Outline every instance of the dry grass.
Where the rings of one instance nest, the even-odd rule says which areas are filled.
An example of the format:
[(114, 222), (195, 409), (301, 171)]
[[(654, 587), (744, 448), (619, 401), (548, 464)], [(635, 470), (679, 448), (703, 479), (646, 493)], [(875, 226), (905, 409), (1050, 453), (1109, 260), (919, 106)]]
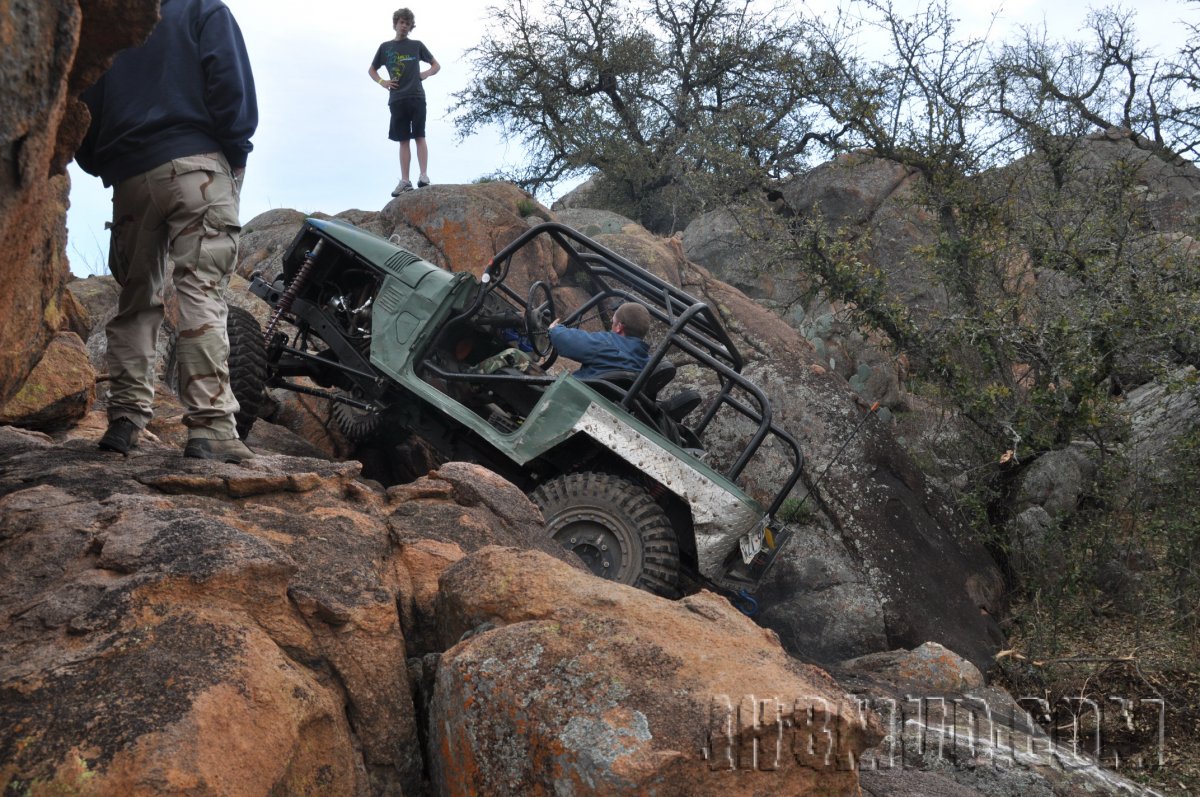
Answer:
[[(997, 660), (997, 680), (1017, 697), (1032, 695), (1044, 697), (1053, 708), (1041, 725), (1064, 743), (1076, 738), (1083, 749), (1094, 751), (1098, 736), (1101, 762), (1134, 782), (1163, 795), (1200, 795), (1200, 644), (1192, 617), (1181, 617), (1156, 590), (1142, 589), (1131, 611), (1115, 611), (1102, 595), (1073, 595), (1049, 607), (1037, 596), (1020, 600), (1012, 609), (1008, 648)], [(1124, 705), (1112, 698), (1133, 699)]]

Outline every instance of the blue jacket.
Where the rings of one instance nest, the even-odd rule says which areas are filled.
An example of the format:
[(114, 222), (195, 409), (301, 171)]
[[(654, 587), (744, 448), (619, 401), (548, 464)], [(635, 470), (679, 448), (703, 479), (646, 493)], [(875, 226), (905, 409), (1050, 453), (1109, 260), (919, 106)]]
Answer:
[(81, 96), (93, 116), (89, 130), (75, 157), (82, 169), (102, 178), (107, 187), (181, 157), (222, 151), (233, 169), (244, 168), (258, 120), (254, 81), (241, 32), (229, 9), (219, 0), (162, 0), (160, 20), (144, 44), (118, 53), (111, 68)]
[(555, 325), (549, 332), (551, 342), (561, 355), (581, 363), (582, 367), (575, 372), (575, 377), (590, 378), (609, 371), (640, 371), (649, 361), (648, 347), (642, 339), (624, 336), (611, 332), (592, 332)]

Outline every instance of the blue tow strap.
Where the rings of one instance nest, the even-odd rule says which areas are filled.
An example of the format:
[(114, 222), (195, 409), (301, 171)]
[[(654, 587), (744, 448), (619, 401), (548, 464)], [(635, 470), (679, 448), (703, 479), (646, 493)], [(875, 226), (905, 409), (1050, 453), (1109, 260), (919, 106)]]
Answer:
[(750, 595), (745, 589), (737, 591), (736, 597), (739, 599), (735, 604), (736, 608), (748, 617), (752, 617), (757, 614), (759, 607), (757, 600)]

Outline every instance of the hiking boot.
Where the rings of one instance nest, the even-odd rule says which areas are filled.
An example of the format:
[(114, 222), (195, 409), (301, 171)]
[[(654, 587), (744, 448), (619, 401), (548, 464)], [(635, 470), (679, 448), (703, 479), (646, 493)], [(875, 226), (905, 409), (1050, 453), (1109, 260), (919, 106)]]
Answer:
[(391, 194), (394, 198), (404, 192), (413, 190), (413, 187), (409, 180), (405, 179), (401, 179)]
[(431, 184), (429, 178), (425, 175), (421, 175), (418, 181), (417, 186), (418, 188), (425, 187)]
[(240, 439), (218, 440), (199, 438), (189, 438), (184, 451), (184, 457), (221, 461), (228, 463), (239, 464), (256, 456)]
[(98, 442), (98, 447), (103, 450), (111, 451), (123, 454), (127, 454), (130, 449), (136, 447), (139, 430), (133, 421), (123, 416), (110, 422), (106, 432)]

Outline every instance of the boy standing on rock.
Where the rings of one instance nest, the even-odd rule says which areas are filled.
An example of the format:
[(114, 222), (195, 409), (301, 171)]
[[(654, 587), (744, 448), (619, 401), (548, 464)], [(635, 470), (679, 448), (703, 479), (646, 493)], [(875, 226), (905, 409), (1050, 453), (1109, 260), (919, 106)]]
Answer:
[[(418, 187), (430, 185), (427, 170), (428, 155), (425, 135), (426, 103), (422, 82), (440, 71), (440, 66), (422, 42), (408, 38), (410, 31), (416, 26), (413, 12), (405, 7), (393, 12), (395, 38), (380, 45), (368, 71), (372, 79), (389, 91), (389, 107), (391, 116), (388, 139), (399, 142), (401, 179), (392, 193), (392, 197), (413, 188), (409, 178), (411, 154), (409, 141), (415, 140), (419, 170)], [(382, 77), (378, 70), (385, 65), (389, 74), (388, 80)], [(420, 71), (422, 61), (430, 65), (428, 69)]]

